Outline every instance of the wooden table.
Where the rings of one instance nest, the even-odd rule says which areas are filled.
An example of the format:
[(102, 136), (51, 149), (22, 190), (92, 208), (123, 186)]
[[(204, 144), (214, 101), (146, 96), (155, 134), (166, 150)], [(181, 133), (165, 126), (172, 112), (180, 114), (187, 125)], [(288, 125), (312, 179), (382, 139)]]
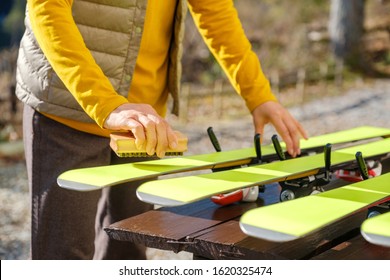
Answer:
[(150, 211), (134, 217), (126, 219), (111, 225), (105, 230), (111, 238), (123, 241), (140, 243), (149, 247), (176, 252), (185, 251), (193, 253), (195, 259), (364, 259), (390, 259), (390, 248), (373, 245), (365, 241), (360, 234), (359, 228), (362, 222), (366, 217), (366, 211), (351, 216), (304, 238), (284, 243), (270, 242), (246, 236), (239, 228), (239, 219), (241, 215), (250, 209), (278, 202), (280, 189), (277, 184), (267, 186), (256, 203), (243, 203), (222, 207), (217, 206), (209, 200), (205, 200), (184, 206), (158, 209)]

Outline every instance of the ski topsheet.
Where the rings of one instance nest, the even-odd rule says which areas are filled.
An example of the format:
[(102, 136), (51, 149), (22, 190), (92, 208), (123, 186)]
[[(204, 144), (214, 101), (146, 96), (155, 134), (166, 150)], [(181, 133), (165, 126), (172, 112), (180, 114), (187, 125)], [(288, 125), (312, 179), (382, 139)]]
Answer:
[[(140, 186), (137, 190), (137, 195), (139, 199), (145, 202), (166, 206), (175, 206), (189, 203), (221, 193), (225, 193), (233, 191), (237, 189), (283, 181), (316, 174), (324, 167), (324, 154), (316, 154), (316, 155), (280, 161), (254, 166), (218, 172), (214, 173), (160, 180), (148, 182)], [(331, 152), (331, 161), (332, 167), (354, 162), (356, 152), (359, 151), (363, 154), (365, 158), (386, 154), (390, 152), (390, 139), (387, 139), (346, 148)]]
[[(188, 156), (147, 161), (142, 162), (76, 169), (67, 171), (61, 174), (57, 180), (59, 186), (68, 189), (80, 191), (91, 191), (132, 181), (155, 178), (159, 176), (176, 173), (205, 169), (244, 165), (249, 163), (256, 158), (256, 153), (255, 148), (246, 148), (230, 151), (216, 152), (208, 154)], [(322, 135), (313, 137), (308, 140), (301, 140), (301, 149), (303, 153), (323, 146), (328, 143), (339, 144), (379, 137), (386, 137), (390, 136), (390, 129), (366, 126), (356, 128)], [(268, 157), (275, 155), (275, 151), (272, 145), (266, 145), (261, 147), (263, 159), (266, 161)], [(285, 143), (281, 143), (281, 147), (285, 147)]]
[[(377, 216), (370, 218), (363, 222), (361, 228), (361, 232), (364, 238), (371, 243), (378, 245), (390, 247), (390, 212), (386, 212), (388, 213), (381, 214)], [(388, 180), (388, 189), (390, 189), (390, 177)]]
[(240, 226), (243, 232), (251, 236), (271, 241), (282, 242), (289, 241), (303, 237), (356, 212), (383, 202), (390, 199), (390, 172), (383, 175), (342, 187), (314, 195), (304, 197), (259, 208), (247, 212), (240, 218)]

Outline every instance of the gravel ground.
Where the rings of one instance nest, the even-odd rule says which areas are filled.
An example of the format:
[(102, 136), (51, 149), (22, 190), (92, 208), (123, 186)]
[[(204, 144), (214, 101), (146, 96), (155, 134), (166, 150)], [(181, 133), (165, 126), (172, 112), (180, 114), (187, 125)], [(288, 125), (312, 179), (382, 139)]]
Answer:
[[(308, 103), (299, 107), (290, 108), (290, 112), (303, 124), (310, 136), (366, 125), (386, 127), (390, 128), (390, 79), (375, 81), (355, 89), (349, 91), (338, 97), (328, 97)], [(0, 160), (0, 210), (1, 214), (0, 219), (0, 259), (27, 259), (29, 255), (29, 204), (25, 165), (20, 161)], [(235, 120), (220, 120), (205, 124), (201, 123), (191, 122), (185, 125), (173, 122), (173, 126), (184, 133), (189, 137), (189, 149), (188, 154), (198, 154), (213, 151), (213, 148), (208, 139), (206, 132), (208, 126), (213, 126), (216, 133), (220, 140), (222, 148), (226, 150), (251, 146), (252, 142), (253, 130), (250, 116)], [(156, 250), (149, 250), (148, 257), (152, 259), (185, 259), (192, 258), (190, 254), (184, 252), (177, 254)], [(272, 127), (268, 126), (265, 131), (265, 138), (269, 137), (275, 132)]]

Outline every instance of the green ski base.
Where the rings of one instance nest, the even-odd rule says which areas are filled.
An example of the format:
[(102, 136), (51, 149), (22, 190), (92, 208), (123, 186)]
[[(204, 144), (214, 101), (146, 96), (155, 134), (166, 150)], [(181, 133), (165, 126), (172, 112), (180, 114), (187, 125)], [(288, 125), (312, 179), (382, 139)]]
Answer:
[[(257, 156), (254, 148), (245, 148), (231, 151), (216, 152), (208, 154), (171, 158), (134, 163), (122, 164), (117, 165), (85, 168), (70, 170), (63, 173), (58, 177), (57, 181), (60, 187), (72, 190), (81, 191), (91, 191), (128, 182), (147, 179), (154, 179), (159, 176), (183, 172), (216, 168), (238, 166), (248, 164)], [(308, 140), (301, 140), (301, 149), (303, 154), (310, 152), (323, 147), (326, 143), (339, 144), (379, 137), (390, 137), (390, 129), (367, 126), (360, 127), (333, 133), (313, 137)], [(272, 145), (262, 146), (262, 156), (264, 161), (275, 157), (275, 151)], [(284, 143), (281, 143), (283, 148), (285, 147)]]
[[(361, 227), (361, 232), (364, 238), (369, 242), (374, 244), (383, 246), (390, 247), (390, 212), (386, 212), (388, 213), (381, 214), (377, 216), (367, 219), (369, 220), (364, 221)], [(390, 177), (388, 180), (388, 189), (390, 189)]]
[[(215, 194), (226, 193), (239, 189), (258, 185), (262, 185), (314, 175), (320, 173), (324, 168), (324, 154), (316, 154), (316, 155), (274, 162), (255, 166), (247, 167), (207, 174), (153, 181), (145, 183), (137, 189), (137, 195), (139, 199), (145, 202), (165, 206), (176, 206), (186, 204), (210, 197)], [(346, 148), (331, 152), (331, 160), (332, 168), (340, 167), (355, 162), (355, 155), (357, 151), (360, 151), (366, 159), (385, 154), (390, 153), (390, 139), (387, 139)]]
[(247, 235), (275, 242), (285, 242), (301, 238), (319, 230), (325, 226), (336, 222), (354, 213), (382, 203), (390, 199), (390, 172), (383, 175), (363, 181), (321, 193), (263, 207), (248, 211), (240, 218), (240, 228)]

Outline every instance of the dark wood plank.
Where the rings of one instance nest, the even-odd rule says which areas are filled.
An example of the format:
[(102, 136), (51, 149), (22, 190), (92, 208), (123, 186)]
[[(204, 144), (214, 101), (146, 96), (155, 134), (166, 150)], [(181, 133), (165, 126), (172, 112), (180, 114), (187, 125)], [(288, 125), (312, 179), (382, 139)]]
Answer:
[(390, 260), (390, 248), (375, 245), (368, 243), (359, 233), (354, 237), (341, 243), (328, 250), (323, 253), (313, 257), (313, 259), (320, 260), (337, 260), (341, 259), (350, 260)]
[(191, 246), (187, 249), (196, 255), (198, 255), (212, 259), (233, 259), (237, 258), (242, 259), (308, 259), (333, 247), (334, 245), (350, 238), (350, 232), (359, 227), (361, 223), (365, 218), (366, 213), (358, 213), (333, 225), (324, 228), (317, 232), (300, 239), (293, 241), (282, 243), (271, 242), (246, 236), (240, 229), (238, 220), (231, 220), (199, 233), (195, 236), (190, 236), (186, 238), (194, 242), (196, 246)]
[(259, 203), (249, 203), (237, 204), (226, 207), (220, 207), (216, 205), (209, 200), (204, 200), (193, 204), (177, 207), (167, 208), (167, 207), (147, 212), (137, 216), (120, 221), (111, 225), (105, 229), (110, 238), (123, 241), (135, 242), (144, 244), (149, 247), (177, 252), (186, 249), (186, 247), (191, 245), (192, 241), (187, 237), (195, 235), (200, 231), (213, 227), (224, 222), (241, 216), (243, 213), (260, 205)]

